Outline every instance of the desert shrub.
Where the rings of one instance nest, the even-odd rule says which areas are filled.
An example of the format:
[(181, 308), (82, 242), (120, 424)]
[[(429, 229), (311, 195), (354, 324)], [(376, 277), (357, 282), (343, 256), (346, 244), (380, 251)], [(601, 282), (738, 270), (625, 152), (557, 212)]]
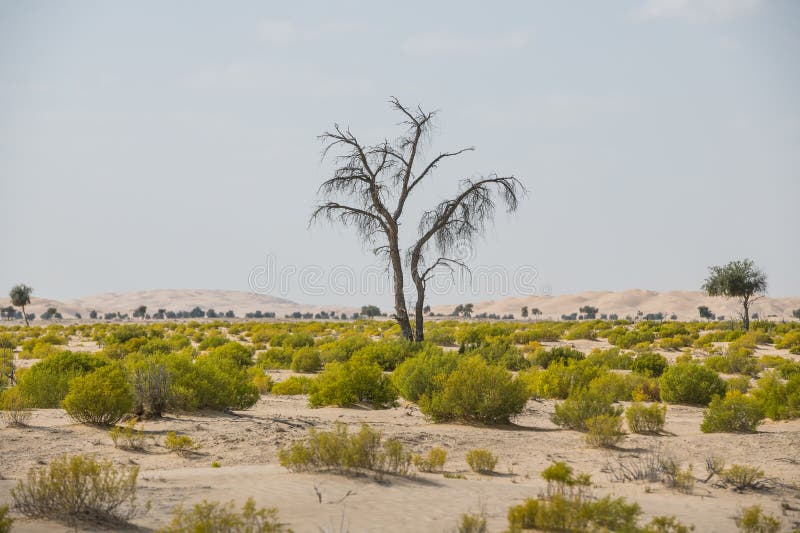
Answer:
[(150, 356), (140, 357), (131, 357), (126, 360), (126, 364), (128, 372), (128, 378), (132, 387), (135, 399), (133, 411), (137, 416), (146, 417), (160, 417), (167, 408), (170, 400), (170, 390), (172, 382), (172, 375), (168, 370), (160, 354)]
[(299, 372), (309, 373), (319, 371), (322, 367), (322, 361), (318, 351), (310, 347), (305, 347), (299, 349), (295, 352), (290, 367), (292, 371)]
[(726, 380), (726, 391), (738, 391), (742, 393), (748, 392), (750, 385), (750, 376), (741, 375), (739, 376), (735, 376)]
[(614, 372), (608, 372), (600, 375), (590, 382), (588, 388), (594, 392), (604, 397), (610, 402), (627, 401), (631, 400), (633, 392), (638, 383), (639, 376), (635, 374), (625, 374)]
[(277, 346), (276, 342), (280, 336), (280, 346), (291, 348), (296, 348), (309, 347), (314, 345), (314, 339), (312, 335), (304, 333), (290, 333), (292, 334), (279, 335), (270, 340), (270, 346)]
[(241, 367), (248, 367), (254, 365), (253, 356), (254, 351), (251, 347), (245, 346), (237, 342), (230, 341), (211, 349), (207, 352), (207, 357), (212, 358), (225, 358), (235, 365)]
[(438, 346), (454, 346), (456, 341), (455, 336), (452, 331), (437, 327), (432, 327), (427, 330), (424, 336), (426, 341)]
[(676, 336), (659, 338), (655, 343), (655, 345), (664, 350), (678, 350), (681, 348), (690, 346), (693, 344), (694, 338), (689, 335), (674, 335)]
[(148, 337), (148, 332), (144, 325), (132, 324), (127, 324), (115, 327), (105, 336), (104, 341), (105, 344), (122, 344), (130, 341), (134, 339), (140, 339), (144, 340)]
[(178, 435), (175, 431), (170, 431), (165, 435), (164, 447), (171, 452), (175, 452), (179, 455), (187, 455), (198, 449), (200, 446), (196, 444), (192, 438), (187, 435)]
[(680, 403), (692, 405), (708, 405), (714, 395), (724, 395), (726, 388), (725, 383), (713, 370), (691, 363), (681, 363), (669, 367), (660, 378), (660, 387), (662, 400), (669, 403)]
[(145, 434), (142, 427), (136, 428), (137, 420), (132, 418), (125, 423), (124, 426), (115, 426), (109, 431), (109, 435), (115, 447), (124, 449), (135, 450), (140, 450), (144, 448), (145, 438)]
[(422, 472), (442, 472), (447, 456), (447, 452), (443, 448), (435, 447), (428, 451), (427, 456), (415, 455), (413, 458), (413, 463), (416, 468)]
[(532, 362), (537, 365), (547, 368), (554, 362), (565, 363), (572, 361), (579, 361), (585, 359), (585, 354), (569, 346), (558, 346), (548, 350), (537, 353)]
[(797, 374), (800, 374), (800, 364), (790, 359), (773, 355), (764, 355), (759, 360), (759, 365), (764, 368), (773, 368), (778, 371), (781, 377), (785, 379), (788, 379)]
[(0, 505), (0, 533), (10, 533), (13, 524), (15, 520), (11, 517), (8, 514), (9, 509), (7, 505)]
[(638, 402), (645, 401), (650, 401), (657, 402), (661, 400), (660, 382), (658, 378), (646, 377), (642, 377), (642, 379), (635, 384), (631, 395), (631, 399)]
[(346, 407), (366, 403), (377, 409), (387, 408), (393, 405), (397, 398), (397, 392), (388, 376), (384, 375), (381, 368), (377, 363), (359, 357), (355, 357), (343, 363), (335, 361), (327, 364), (324, 370), (317, 379), (309, 399), (309, 405), (316, 407), (331, 405)]
[(669, 365), (667, 359), (663, 356), (654, 352), (647, 352), (637, 355), (632, 364), (631, 369), (635, 372), (647, 376), (660, 377)]
[(755, 432), (757, 426), (764, 419), (764, 413), (758, 401), (737, 391), (731, 391), (723, 397), (719, 396), (714, 397), (705, 412), (701, 428), (704, 433), (723, 432)]
[(659, 465), (662, 476), (662, 480), (666, 486), (673, 488), (683, 493), (688, 494), (692, 492), (696, 481), (690, 464), (687, 469), (683, 469), (680, 462), (670, 455), (664, 454), (659, 459)]
[(512, 344), (510, 338), (492, 337), (482, 342), (476, 347), (468, 351), (468, 356), (481, 356), (488, 364), (495, 364), (506, 368), (510, 370), (521, 370), (527, 368), (529, 365), (528, 361), (517, 347)]
[(508, 423), (512, 417), (520, 413), (527, 402), (528, 394), (524, 383), (516, 379), (502, 367), (489, 365), (481, 357), (471, 357), (460, 362), (455, 370), (447, 379), (441, 391), (434, 391), (431, 397), (423, 396), (420, 400), (420, 411), (437, 422), (453, 420), (489, 424), (501, 424)]
[(383, 444), (381, 434), (363, 422), (358, 433), (349, 433), (346, 424), (336, 423), (331, 431), (318, 431), (312, 428), (307, 438), (293, 442), (290, 447), (280, 449), (278, 455), (280, 464), (292, 471), (333, 471), (339, 473), (347, 473), (353, 471), (362, 471), (387, 472), (402, 475), (406, 475), (411, 459), (410, 453), (406, 452), (399, 441), (390, 440)]
[(258, 353), (256, 357), (256, 365), (268, 369), (289, 369), (295, 352), (291, 349), (279, 348), (270, 348), (271, 349)]
[(800, 417), (800, 374), (792, 376), (785, 384), (778, 376), (775, 370), (765, 373), (751, 392), (751, 396), (758, 402), (764, 412), (765, 416), (774, 420), (788, 419)]
[(606, 448), (614, 447), (618, 444), (626, 437), (621, 427), (622, 421), (622, 416), (604, 415), (600, 415), (586, 420), (587, 433), (585, 439), (590, 446)]
[(198, 343), (198, 349), (202, 351), (208, 350), (212, 348), (220, 347), (228, 343), (232, 342), (227, 338), (223, 336), (219, 335), (211, 335), (206, 337)]
[(780, 519), (770, 514), (765, 513), (758, 504), (750, 507), (743, 508), (734, 519), (735, 524), (741, 533), (778, 533), (781, 527), (781, 523)]
[(479, 473), (489, 473), (493, 472), (499, 458), (486, 449), (481, 448), (468, 451), (466, 455), (466, 461), (472, 471)]
[(376, 342), (367, 344), (353, 353), (352, 357), (361, 357), (375, 361), (384, 371), (392, 371), (412, 354), (420, 348), (409, 341), (401, 339), (387, 339)]
[(487, 521), (485, 516), (481, 514), (463, 513), (460, 518), (456, 530), (457, 533), (488, 533)]
[(238, 513), (232, 501), (225, 505), (215, 502), (204, 501), (195, 505), (188, 511), (179, 505), (173, 512), (172, 522), (159, 533), (209, 533), (214, 532), (237, 533), (276, 533), (291, 532), (278, 518), (278, 511), (274, 508), (265, 508), (257, 509), (253, 499), (249, 498)]
[(323, 362), (327, 362), (336, 361), (343, 362), (351, 358), (358, 351), (372, 343), (371, 339), (363, 335), (348, 335), (331, 342), (327, 342), (319, 345)]
[(581, 322), (573, 325), (565, 332), (564, 337), (565, 339), (570, 340), (583, 339), (594, 340), (598, 337), (597, 330), (597, 322), (591, 321)]
[(689, 533), (695, 530), (695, 526), (691, 525), (687, 526), (679, 521), (673, 516), (656, 516), (646, 525), (641, 529), (641, 533)]
[(758, 371), (758, 362), (749, 352), (743, 351), (731, 351), (729, 350), (727, 354), (711, 356), (705, 359), (704, 364), (711, 369), (718, 372), (729, 374), (742, 374), (755, 375)]
[(309, 394), (311, 391), (314, 384), (315, 380), (304, 376), (292, 376), (280, 382), (278, 382), (272, 385), (271, 392), (274, 395), (296, 395)]
[(630, 370), (633, 363), (633, 358), (627, 353), (616, 347), (603, 350), (596, 348), (592, 350), (586, 358), (593, 365), (610, 369)]
[(63, 352), (36, 363), (19, 377), (19, 387), (20, 393), (33, 408), (58, 408), (69, 390), (70, 381), (75, 377), (87, 374), (109, 363), (107, 360), (90, 354), (77, 352)]
[(663, 431), (667, 406), (662, 404), (654, 403), (648, 406), (638, 402), (634, 402), (626, 409), (625, 414), (626, 419), (629, 430), (634, 433), (645, 434), (654, 434)]
[(110, 426), (116, 423), (126, 414), (130, 412), (134, 404), (134, 397), (125, 375), (118, 367), (109, 365), (99, 368), (91, 373), (84, 376), (78, 376), (71, 381), (69, 391), (63, 402), (63, 407), (69, 416), (80, 423)]
[(764, 480), (764, 471), (750, 465), (734, 464), (729, 467), (722, 470), (719, 474), (723, 483), (730, 485), (735, 489), (740, 491), (750, 489), (755, 489), (760, 488), (761, 484)]
[(399, 364), (392, 374), (392, 381), (402, 397), (413, 402), (418, 402), (423, 395), (430, 397), (443, 386), (446, 379), (455, 369), (460, 358), (455, 352), (443, 352), (439, 349), (430, 348), (424, 350)]
[(630, 330), (621, 327), (619, 328), (615, 328), (608, 336), (608, 342), (613, 345), (625, 349), (627, 349), (643, 343), (652, 343), (655, 339), (655, 335), (652, 331)]
[(251, 383), (257, 388), (260, 394), (265, 394), (271, 391), (273, 384), (270, 374), (265, 373), (264, 369), (258, 366), (254, 366), (249, 368), (247, 372), (251, 379)]
[(565, 428), (583, 431), (587, 430), (587, 421), (602, 415), (617, 417), (621, 415), (623, 411), (622, 407), (614, 406), (612, 401), (603, 395), (591, 390), (584, 389), (571, 393), (565, 401), (556, 404), (552, 420), (555, 424)]
[(547, 498), (557, 495), (573, 498), (582, 498), (586, 496), (591, 485), (591, 478), (589, 474), (583, 473), (575, 475), (572, 467), (562, 460), (551, 464), (541, 472), (541, 476), (547, 483)]
[(84, 520), (117, 523), (124, 523), (136, 514), (136, 482), (139, 471), (139, 466), (116, 466), (110, 461), (98, 461), (90, 456), (81, 455), (71, 456), (65, 455), (55, 459), (47, 466), (30, 468), (25, 479), (19, 481), (16, 487), (10, 490), (14, 508), (26, 516), (36, 518), (50, 518), (58, 520)]
[(603, 369), (597, 367), (586, 361), (576, 361), (567, 363), (555, 362), (550, 364), (546, 370), (531, 369), (519, 373), (519, 379), (524, 382), (530, 395), (539, 398), (550, 398), (565, 399), (572, 391), (584, 388), (595, 378), (604, 373)]
[(508, 512), (509, 533), (519, 533), (525, 530), (554, 531), (636, 531), (637, 517), (642, 513), (637, 503), (627, 503), (624, 498), (613, 499), (609, 496), (593, 501), (579, 498), (570, 498), (559, 495), (546, 499), (527, 499), (522, 504), (511, 507)]
[(200, 409), (209, 409), (224, 410), (228, 409), (243, 410), (252, 407), (260, 397), (259, 389), (252, 383), (248, 371), (227, 358), (220, 358), (201, 355), (194, 361), (189, 353), (179, 352), (165, 357), (166, 368), (173, 376), (171, 391), (171, 402), (176, 408), (189, 410)]
[(29, 403), (20, 392), (19, 387), (12, 388), (0, 391), (0, 417), (8, 426), (27, 426), (32, 416), (32, 410), (28, 407)]

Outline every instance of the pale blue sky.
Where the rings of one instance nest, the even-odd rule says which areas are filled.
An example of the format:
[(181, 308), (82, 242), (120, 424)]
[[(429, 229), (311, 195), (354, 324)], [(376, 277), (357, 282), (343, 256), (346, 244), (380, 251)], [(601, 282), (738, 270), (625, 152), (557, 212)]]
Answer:
[[(787, 0), (639, 0), (614, 2), (329, 2), (0, 2), (0, 288), (27, 281), (40, 297), (71, 298), (99, 292), (159, 288), (248, 289), (248, 274), (271, 253), (279, 266), (317, 266), (327, 273), (339, 264), (359, 269), (376, 262), (349, 231), (323, 226), (307, 227), (316, 188), (330, 167), (321, 161), (318, 134), (338, 120), (367, 140), (399, 134), (386, 100), (389, 96), (442, 111), (429, 153), (473, 144), (478, 150), (441, 169), (418, 197), (415, 209), (436, 203), (462, 178), (493, 172), (518, 175), (531, 191), (516, 217), (501, 215), (472, 260), (472, 265), (535, 266), (538, 288), (558, 294), (603, 289), (698, 289), (709, 265), (749, 256), (769, 274), (771, 296), (800, 295), (800, 3)], [(304, 302), (389, 303), (389, 295), (305, 295), (295, 282), (281, 295)], [(452, 293), (435, 297), (433, 304), (463, 299)], [(481, 288), (472, 300), (503, 296)]]

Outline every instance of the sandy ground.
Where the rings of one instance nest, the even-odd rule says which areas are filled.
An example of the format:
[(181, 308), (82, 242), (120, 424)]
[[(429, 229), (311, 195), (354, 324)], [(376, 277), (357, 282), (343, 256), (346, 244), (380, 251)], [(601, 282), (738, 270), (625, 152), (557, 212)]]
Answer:
[[(351, 532), (373, 531), (422, 532), (452, 531), (460, 513), (486, 510), (491, 532), (505, 529), (507, 508), (544, 490), (538, 473), (553, 460), (566, 460), (578, 471), (591, 472), (595, 494), (624, 496), (638, 502), (647, 516), (673, 514), (703, 532), (736, 531), (732, 517), (741, 507), (757, 503), (776, 515), (783, 515), (782, 506), (800, 509), (800, 420), (763, 424), (755, 435), (704, 434), (699, 430), (703, 409), (670, 405), (664, 437), (631, 435), (613, 452), (587, 447), (580, 433), (559, 429), (549, 421), (555, 402), (530, 402), (513, 427), (495, 428), (428, 423), (414, 406), (406, 405), (387, 410), (327, 408), (309, 409), (305, 398), (264, 396), (252, 410), (230, 414), (171, 415), (144, 423), (149, 438), (145, 452), (129, 452), (114, 448), (106, 431), (70, 422), (62, 410), (37, 410), (29, 428), (4, 428), (0, 438), (0, 502), (9, 502), (9, 491), (31, 466), (47, 463), (61, 453), (91, 453), (125, 464), (140, 464), (139, 500), (152, 502), (150, 511), (133, 522), (144, 529), (156, 529), (168, 523), (174, 505), (209, 500), (244, 502), (251, 495), (259, 505), (278, 507), (281, 518), (297, 531), (339, 531), (342, 519)], [(276, 462), (277, 448), (305, 435), (309, 427), (328, 428), (337, 420), (357, 427), (362, 420), (420, 453), (439, 445), (449, 450), (445, 471), (463, 474), (467, 479), (447, 479), (441, 474), (418, 474), (410, 479), (391, 477), (380, 483), (368, 477), (290, 473)], [(638, 454), (656, 442), (694, 470), (698, 482), (692, 494), (682, 494), (656, 483), (615, 483), (604, 468), (612, 456)], [(718, 454), (729, 461), (757, 465), (778, 483), (772, 491), (739, 493), (699, 481), (705, 477), (705, 457)], [(468, 450), (480, 447), (491, 448), (501, 459), (493, 476), (470, 473), (464, 459)], [(169, 429), (192, 436), (203, 447), (192, 457), (179, 457), (160, 446), (164, 435)], [(20, 518), (14, 531), (71, 531), (67, 526)], [(788, 511), (783, 523), (800, 520), (800, 512)], [(221, 468), (211, 468), (212, 460), (221, 463)], [(323, 494), (320, 504), (314, 486)]]

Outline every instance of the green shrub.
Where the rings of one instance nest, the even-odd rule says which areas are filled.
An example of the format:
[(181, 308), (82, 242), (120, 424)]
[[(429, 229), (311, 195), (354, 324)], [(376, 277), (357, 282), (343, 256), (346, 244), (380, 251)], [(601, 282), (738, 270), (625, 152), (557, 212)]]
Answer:
[(626, 419), (629, 430), (634, 433), (645, 434), (656, 434), (663, 431), (667, 406), (656, 403), (647, 406), (638, 402), (634, 402), (626, 409), (625, 414)]
[(310, 373), (319, 371), (322, 367), (322, 361), (318, 351), (309, 347), (305, 347), (297, 350), (294, 354), (290, 367), (292, 371), (297, 372)]
[(547, 369), (553, 362), (568, 363), (572, 361), (579, 361), (585, 359), (585, 354), (569, 346), (558, 346), (546, 351), (541, 351), (533, 358), (533, 363)]
[(586, 361), (565, 362), (554, 362), (545, 370), (530, 369), (519, 373), (519, 379), (524, 382), (529, 394), (538, 398), (551, 398), (564, 399), (573, 391), (587, 387), (590, 382), (606, 371)]
[(731, 391), (725, 397), (715, 396), (710, 403), (709, 408), (705, 411), (701, 429), (704, 433), (723, 432), (741, 433), (746, 432), (755, 432), (757, 426), (764, 419), (764, 413), (758, 401), (737, 391)]
[(273, 384), (270, 392), (274, 395), (298, 395), (309, 394), (314, 386), (315, 380), (304, 376), (292, 376), (282, 381)]
[(58, 520), (81, 520), (114, 523), (124, 523), (136, 514), (136, 482), (139, 471), (139, 466), (116, 466), (110, 461), (98, 461), (86, 455), (64, 456), (55, 459), (47, 466), (30, 468), (24, 480), (20, 480), (11, 493), (14, 508), (26, 516), (34, 518), (50, 518)]
[(135, 399), (134, 413), (138, 416), (150, 418), (155, 417), (160, 417), (168, 407), (170, 400), (170, 390), (174, 376), (168, 371), (162, 354), (156, 354), (151, 356), (129, 356), (125, 361), (128, 372), (128, 378), (132, 386)]
[(591, 418), (586, 421), (587, 432), (585, 437), (586, 441), (590, 446), (606, 448), (614, 447), (618, 444), (625, 438), (625, 433), (621, 430), (622, 417), (604, 414)]
[(271, 348), (271, 349), (258, 353), (256, 359), (256, 364), (261, 367), (269, 369), (288, 369), (290, 368), (294, 353), (292, 349), (278, 348)]
[(401, 443), (395, 440), (390, 440), (383, 444), (381, 434), (363, 422), (358, 433), (350, 434), (346, 424), (335, 422), (333, 430), (326, 432), (311, 428), (306, 439), (293, 442), (289, 448), (279, 449), (278, 456), (281, 465), (292, 471), (333, 471), (339, 473), (348, 473), (354, 471), (371, 471), (381, 473), (387, 472), (400, 475), (406, 475), (411, 459), (411, 454), (405, 451)]
[(591, 390), (584, 389), (574, 392), (563, 402), (556, 404), (552, 420), (555, 424), (565, 428), (583, 431), (587, 430), (587, 421), (602, 415), (617, 417), (621, 415), (623, 411), (622, 407), (614, 406), (612, 401), (603, 395)]
[(591, 485), (591, 478), (589, 474), (583, 473), (575, 475), (572, 467), (562, 460), (551, 464), (541, 472), (541, 476), (547, 483), (547, 497), (549, 498), (555, 495), (564, 496), (571, 498), (582, 498), (586, 496)]
[(734, 519), (736, 525), (741, 533), (778, 533), (781, 527), (781, 523), (780, 519), (770, 514), (764, 513), (759, 505), (754, 505), (741, 510)]
[(632, 364), (631, 369), (635, 372), (642, 375), (656, 377), (660, 377), (669, 365), (667, 359), (663, 356), (654, 352), (648, 352), (637, 355)]
[(173, 512), (172, 522), (159, 533), (210, 533), (214, 532), (237, 533), (275, 533), (292, 532), (285, 525), (278, 520), (278, 511), (274, 508), (265, 508), (257, 509), (253, 499), (249, 498), (244, 505), (241, 512), (236, 512), (234, 502), (229, 502), (226, 506), (216, 502), (205, 501), (195, 505), (188, 511), (179, 505)]
[(0, 533), (10, 533), (13, 524), (15, 520), (11, 517), (8, 514), (9, 509), (7, 505), (0, 505)]
[(723, 469), (720, 473), (720, 478), (726, 485), (730, 485), (735, 489), (740, 491), (750, 489), (758, 489), (764, 480), (764, 471), (750, 465), (734, 464), (727, 468)]
[(509, 338), (494, 337), (489, 339), (485, 340), (476, 347), (468, 351), (468, 356), (481, 356), (488, 364), (495, 364), (511, 370), (521, 370), (527, 368), (529, 365), (528, 361), (517, 347), (512, 344)]
[(211, 335), (204, 338), (198, 345), (198, 349), (202, 351), (208, 350), (212, 348), (220, 347), (232, 341), (231, 341), (225, 337), (217, 335)]
[(723, 395), (727, 389), (725, 383), (716, 372), (702, 366), (691, 363), (681, 363), (669, 367), (660, 378), (660, 387), (662, 400), (669, 403), (679, 403), (691, 405), (708, 405), (714, 395)]
[(19, 385), (20, 392), (32, 408), (55, 408), (59, 406), (69, 390), (70, 382), (74, 377), (88, 374), (96, 369), (108, 364), (107, 360), (90, 354), (77, 352), (63, 352), (35, 364), (20, 376)]
[(389, 339), (367, 344), (352, 354), (353, 357), (360, 357), (373, 360), (385, 371), (392, 371), (412, 354), (420, 348), (409, 341), (401, 339)]
[(270, 375), (266, 373), (262, 367), (254, 366), (248, 369), (248, 374), (251, 378), (251, 382), (258, 390), (260, 394), (266, 394), (272, 390), (273, 383)]
[(770, 355), (764, 355), (759, 360), (759, 365), (764, 368), (773, 368), (778, 371), (781, 377), (785, 379), (788, 379), (797, 374), (800, 374), (800, 364), (790, 359), (778, 356)]
[(711, 356), (705, 359), (704, 364), (714, 371), (729, 374), (743, 374), (754, 375), (758, 373), (758, 362), (748, 351), (736, 351), (732, 352), (730, 351), (725, 355)]
[(136, 428), (137, 420), (132, 418), (126, 422), (123, 427), (115, 426), (109, 431), (109, 435), (115, 447), (132, 450), (140, 450), (144, 448), (145, 438), (145, 434), (142, 427)]
[(603, 350), (596, 348), (592, 350), (586, 358), (590, 363), (598, 367), (604, 367), (610, 369), (628, 370), (632, 369), (633, 359), (627, 352), (624, 352), (617, 347), (613, 347), (608, 349)]
[(788, 419), (800, 417), (800, 374), (794, 375), (785, 383), (781, 380), (776, 371), (765, 372), (750, 395), (759, 403), (766, 417), (776, 420)]
[(413, 458), (413, 463), (415, 467), (422, 472), (442, 472), (447, 456), (447, 452), (443, 448), (435, 447), (428, 451), (426, 458), (420, 455), (415, 455)]
[(584, 339), (593, 340), (597, 339), (597, 323), (593, 321), (589, 321), (585, 322), (580, 322), (572, 326), (565, 332), (564, 337), (565, 339), (570, 340)]
[(750, 385), (750, 376), (740, 375), (742, 376), (735, 376), (726, 380), (726, 390), (731, 391), (735, 390), (744, 393), (748, 392)]
[(259, 389), (253, 384), (247, 370), (228, 359), (202, 355), (193, 360), (189, 353), (181, 352), (166, 356), (165, 361), (168, 371), (172, 374), (171, 401), (174, 407), (187, 410), (202, 409), (225, 410), (229, 409), (242, 410), (252, 407), (260, 397)]
[(481, 514), (471, 514), (465, 513), (461, 515), (456, 531), (458, 533), (488, 533), (487, 521), (485, 516)]
[(625, 374), (614, 372), (608, 372), (598, 376), (590, 382), (588, 388), (592, 391), (602, 396), (611, 402), (626, 401), (631, 400), (635, 387), (639, 384), (639, 380), (646, 379), (636, 374)]
[(424, 350), (399, 364), (392, 374), (392, 381), (402, 397), (413, 402), (418, 402), (423, 395), (430, 397), (437, 391), (441, 390), (447, 378), (455, 369), (459, 360), (458, 354), (451, 352), (443, 352), (439, 349), (432, 348)]
[(615, 328), (608, 336), (608, 342), (613, 345), (624, 349), (628, 349), (643, 343), (652, 343), (655, 339), (655, 334), (649, 331), (631, 330), (627, 330), (623, 327)]
[(532, 530), (562, 532), (571, 531), (579, 532), (588, 531), (637, 531), (636, 523), (641, 510), (638, 504), (626, 502), (624, 498), (613, 499), (609, 496), (593, 501), (577, 498), (570, 498), (558, 495), (548, 499), (527, 499), (521, 504), (510, 508), (508, 512), (509, 533), (519, 533), (525, 530)]
[(236, 366), (248, 368), (254, 364), (253, 357), (254, 350), (251, 347), (245, 346), (237, 342), (230, 341), (211, 349), (207, 352), (207, 357), (212, 358), (224, 358)]
[(331, 405), (347, 407), (359, 404), (368, 404), (377, 409), (392, 407), (397, 399), (397, 392), (388, 376), (384, 375), (381, 368), (377, 363), (357, 357), (354, 358), (342, 363), (335, 361), (327, 364), (324, 370), (317, 379), (309, 399), (309, 405), (316, 407)]
[(29, 407), (29, 402), (24, 398), (20, 392), (19, 387), (12, 388), (0, 391), (0, 417), (8, 426), (26, 427), (32, 416), (32, 412)]
[(498, 458), (487, 449), (480, 448), (468, 451), (466, 455), (466, 461), (472, 471), (479, 473), (493, 473), (498, 460)]
[(512, 417), (520, 413), (527, 402), (528, 394), (524, 383), (512, 377), (510, 373), (501, 367), (489, 365), (480, 357), (471, 357), (460, 362), (455, 370), (447, 379), (441, 391), (435, 391), (431, 397), (423, 396), (420, 400), (420, 411), (435, 421), (439, 422), (455, 420), (465, 422), (474, 422), (486, 424), (504, 424), (509, 422)]
[(296, 333), (292, 334), (287, 334), (281, 337), (280, 335), (274, 337), (270, 341), (270, 346), (277, 346), (276, 342), (280, 339), (280, 345), (286, 348), (296, 348), (309, 347), (314, 345), (314, 339), (312, 335), (301, 333)]
[(114, 424), (126, 414), (130, 412), (134, 404), (134, 397), (125, 375), (117, 366), (103, 366), (88, 375), (75, 377), (70, 384), (69, 392), (63, 402), (63, 406), (68, 415), (75, 420), (82, 423), (109, 426)]
[(192, 438), (187, 435), (179, 435), (173, 431), (169, 431), (166, 435), (164, 442), (164, 447), (171, 452), (175, 452), (179, 455), (187, 455), (197, 450), (200, 446), (195, 443)]

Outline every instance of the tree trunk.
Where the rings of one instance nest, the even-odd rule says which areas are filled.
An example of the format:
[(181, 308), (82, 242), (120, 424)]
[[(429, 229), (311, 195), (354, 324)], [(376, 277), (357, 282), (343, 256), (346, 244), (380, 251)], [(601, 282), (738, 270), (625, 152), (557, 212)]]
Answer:
[(416, 342), (422, 342), (424, 339), (424, 308), (425, 288), (422, 280), (415, 280), (415, 284), (417, 292), (417, 300), (415, 306), (415, 331), (416, 329), (415, 338)]
[(746, 297), (743, 302), (743, 324), (745, 331), (749, 331), (750, 322), (749, 317), (749, 301)]
[(22, 312), (24, 320), (25, 320), (26, 326), (27, 327), (29, 326), (29, 322), (27, 318), (27, 316), (24, 305), (22, 305)]
[(414, 339), (406, 304), (404, 292), (404, 285), (402, 265), (399, 249), (396, 245), (390, 245), (390, 256), (394, 279), (395, 311), (396, 319), (401, 328), (402, 337), (413, 342)]

